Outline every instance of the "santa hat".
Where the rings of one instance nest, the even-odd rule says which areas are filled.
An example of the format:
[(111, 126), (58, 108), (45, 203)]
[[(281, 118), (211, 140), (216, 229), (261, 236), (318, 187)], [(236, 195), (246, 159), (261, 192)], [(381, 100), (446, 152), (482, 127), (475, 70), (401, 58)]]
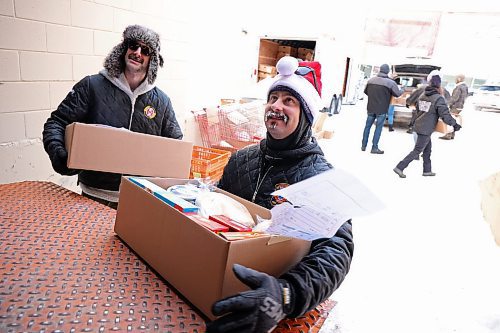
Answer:
[[(280, 59), (276, 66), (279, 74), (277, 75), (269, 88), (267, 96), (269, 97), (270, 93), (274, 91), (288, 91), (301, 102), (301, 108), (307, 117), (307, 120), (312, 124), (315, 117), (322, 108), (321, 93), (322, 84), (321, 83), (321, 66), (319, 62), (299, 62), (295, 57), (285, 56)], [(315, 75), (312, 74), (314, 70)]]
[(434, 70), (430, 72), (427, 77), (428, 84), (434, 87), (439, 87), (441, 86), (442, 76), (441, 72), (438, 70)]
[(160, 54), (160, 37), (156, 32), (146, 27), (138, 25), (130, 25), (124, 30), (122, 42), (114, 47), (105, 59), (104, 64), (105, 69), (106, 69), (111, 77), (118, 77), (123, 72), (125, 65), (124, 55), (126, 54), (128, 47), (128, 42), (133, 41), (140, 41), (149, 47), (151, 51), (147, 79), (149, 84), (153, 84), (157, 76), (158, 66), (162, 68), (164, 60)]

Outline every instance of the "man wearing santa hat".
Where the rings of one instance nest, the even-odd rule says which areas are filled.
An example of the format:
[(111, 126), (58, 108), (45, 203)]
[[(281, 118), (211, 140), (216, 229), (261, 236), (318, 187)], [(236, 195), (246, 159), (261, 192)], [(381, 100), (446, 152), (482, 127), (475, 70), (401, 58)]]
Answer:
[[(268, 91), (264, 120), (267, 130), (266, 138), (258, 144), (245, 147), (232, 155), (217, 187), (269, 209), (282, 202), (270, 193), (333, 168), (331, 164), (326, 160), (322, 151), (312, 134), (312, 124), (321, 107), (321, 65), (317, 62), (299, 62), (293, 57), (282, 57), (277, 65), (278, 73)], [(235, 275), (252, 289), (216, 302), (212, 308), (214, 315), (221, 317), (207, 325), (207, 332), (267, 332), (274, 328), (281, 319), (298, 317), (325, 301), (341, 284), (349, 270), (354, 248), (351, 221), (347, 220), (333, 237), (314, 240), (308, 253), (296, 266), (277, 278), (237, 264), (233, 268)]]

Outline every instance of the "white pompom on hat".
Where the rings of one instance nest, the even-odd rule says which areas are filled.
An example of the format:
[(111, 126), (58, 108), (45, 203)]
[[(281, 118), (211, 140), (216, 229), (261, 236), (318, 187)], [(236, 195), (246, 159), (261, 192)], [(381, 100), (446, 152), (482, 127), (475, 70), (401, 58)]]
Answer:
[(276, 65), (278, 73), (268, 90), (268, 96), (273, 91), (280, 90), (280, 87), (286, 87), (294, 91), (299, 96), (303, 99), (301, 102), (305, 103), (303, 110), (306, 114), (308, 121), (312, 124), (316, 116), (322, 108), (322, 103), (320, 95), (312, 83), (303, 76), (296, 74), (295, 73), (299, 66), (299, 62), (296, 58), (289, 56), (285, 56), (280, 59)]

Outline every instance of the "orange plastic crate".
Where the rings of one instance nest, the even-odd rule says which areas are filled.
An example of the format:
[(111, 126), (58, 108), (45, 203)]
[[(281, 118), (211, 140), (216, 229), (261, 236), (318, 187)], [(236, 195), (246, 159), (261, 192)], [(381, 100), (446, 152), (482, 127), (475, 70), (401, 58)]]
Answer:
[(219, 179), (222, 175), (225, 166), (228, 162), (231, 153), (228, 151), (214, 148), (210, 148), (198, 146), (194, 146), (193, 149), (191, 165), (191, 178), (198, 177), (204, 178), (209, 177), (212, 179)]

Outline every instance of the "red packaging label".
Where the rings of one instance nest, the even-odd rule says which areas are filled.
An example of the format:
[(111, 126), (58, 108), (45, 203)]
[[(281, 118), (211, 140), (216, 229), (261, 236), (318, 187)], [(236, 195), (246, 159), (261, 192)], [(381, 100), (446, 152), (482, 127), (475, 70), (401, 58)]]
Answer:
[(212, 215), (208, 218), (212, 220), (228, 227), (232, 230), (240, 232), (248, 232), (253, 230), (249, 227), (244, 225), (239, 222), (232, 219), (224, 215)]
[(194, 215), (187, 215), (187, 216), (197, 223), (214, 232), (225, 232), (229, 231), (229, 227), (225, 225), (223, 225), (215, 221), (213, 221), (204, 217), (200, 215), (193, 214)]

